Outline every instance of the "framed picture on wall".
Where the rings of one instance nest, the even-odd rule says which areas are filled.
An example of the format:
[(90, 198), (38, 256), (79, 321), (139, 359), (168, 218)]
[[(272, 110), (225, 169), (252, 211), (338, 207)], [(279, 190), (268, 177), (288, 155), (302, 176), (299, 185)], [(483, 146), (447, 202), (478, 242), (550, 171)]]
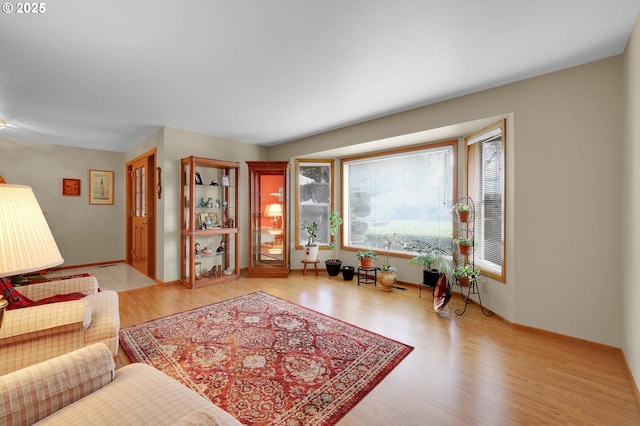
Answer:
[(93, 170), (89, 170), (89, 204), (98, 205), (110, 205), (114, 204), (114, 171)]
[(80, 196), (81, 194), (80, 187), (81, 189), (81, 183), (80, 179), (62, 178), (62, 192), (63, 196)]

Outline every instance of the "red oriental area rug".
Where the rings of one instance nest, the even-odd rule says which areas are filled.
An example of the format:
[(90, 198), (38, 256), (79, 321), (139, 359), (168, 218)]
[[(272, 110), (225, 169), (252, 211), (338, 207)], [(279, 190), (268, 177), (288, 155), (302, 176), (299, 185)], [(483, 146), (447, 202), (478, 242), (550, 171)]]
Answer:
[(263, 292), (257, 292), (122, 329), (120, 333), (121, 344), (131, 361), (148, 363), (191, 388), (228, 412), (242, 422), (251, 425), (333, 425), (383, 379), (413, 348), (409, 346)]

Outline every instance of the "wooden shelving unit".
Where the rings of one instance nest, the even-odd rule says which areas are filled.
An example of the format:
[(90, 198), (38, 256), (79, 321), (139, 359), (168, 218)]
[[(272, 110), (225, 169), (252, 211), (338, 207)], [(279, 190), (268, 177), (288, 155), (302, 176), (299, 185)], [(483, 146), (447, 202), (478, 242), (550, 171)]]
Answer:
[[(181, 283), (191, 289), (239, 279), (239, 255), (238, 204), (238, 177), (239, 163), (192, 156), (181, 159), (181, 203), (182, 203), (180, 248), (181, 252)], [(220, 247), (224, 241), (224, 248)]]

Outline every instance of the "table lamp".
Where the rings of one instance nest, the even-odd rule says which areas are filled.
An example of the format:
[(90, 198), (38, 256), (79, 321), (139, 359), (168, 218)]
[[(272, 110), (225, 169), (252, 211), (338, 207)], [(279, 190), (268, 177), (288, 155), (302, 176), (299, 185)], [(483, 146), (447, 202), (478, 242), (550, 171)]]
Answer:
[[(0, 184), (0, 278), (37, 271), (59, 265), (64, 262), (31, 187), (18, 185)], [(0, 328), (7, 302), (0, 297)]]
[(273, 222), (274, 228), (277, 228), (278, 220), (277, 218), (283, 216), (283, 212), (282, 205), (278, 203), (271, 203), (273, 204), (268, 204), (266, 210), (266, 216), (271, 217), (273, 218)]

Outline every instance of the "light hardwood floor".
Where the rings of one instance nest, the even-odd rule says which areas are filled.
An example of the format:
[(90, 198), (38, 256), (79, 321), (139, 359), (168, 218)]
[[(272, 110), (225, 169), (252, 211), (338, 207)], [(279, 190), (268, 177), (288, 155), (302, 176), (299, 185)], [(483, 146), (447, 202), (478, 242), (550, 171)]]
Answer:
[[(416, 348), (392, 372), (340, 421), (337, 425), (537, 425), (546, 424), (601, 425), (640, 425), (640, 412), (622, 354), (619, 350), (515, 328), (498, 318), (482, 316), (477, 305), (470, 305), (464, 317), (456, 317), (453, 311), (462, 307), (462, 301), (454, 296), (450, 304), (450, 318), (433, 313), (431, 293), (423, 291), (421, 298), (416, 287), (385, 293), (372, 286), (357, 286), (356, 281), (345, 281), (340, 277), (314, 276), (293, 271), (288, 279), (246, 279), (193, 290), (178, 285), (154, 286), (120, 292), (121, 326), (125, 327), (170, 314), (256, 291), (263, 291), (408, 344)], [(130, 362), (121, 349), (117, 360), (119, 367)]]

